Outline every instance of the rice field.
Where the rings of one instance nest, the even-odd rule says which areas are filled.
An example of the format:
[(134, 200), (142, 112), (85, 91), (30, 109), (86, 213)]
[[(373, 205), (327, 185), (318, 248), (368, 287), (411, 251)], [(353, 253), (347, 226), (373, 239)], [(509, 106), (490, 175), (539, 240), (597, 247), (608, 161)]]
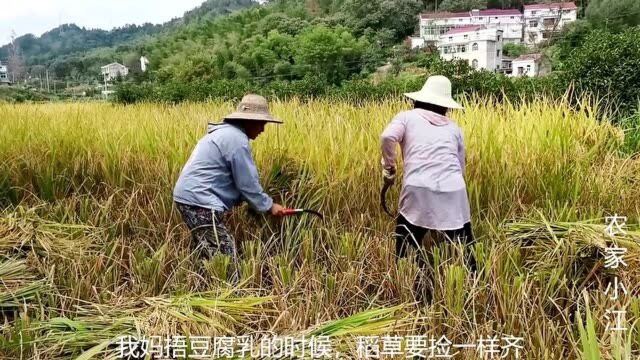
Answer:
[[(153, 104), (124, 106), (100, 103), (0, 104), (0, 359), (116, 359), (118, 336), (246, 336), (258, 341), (269, 336), (330, 336), (342, 359), (358, 358), (358, 336), (380, 337), (394, 335), (403, 337), (418, 336), (439, 340), (444, 336), (453, 344), (476, 344), (452, 349), (453, 359), (516, 358), (515, 354), (481, 352), (479, 344), (486, 338), (522, 337), (519, 359), (638, 359), (640, 355), (640, 227), (640, 158), (621, 152), (625, 134), (586, 103), (577, 111), (565, 103), (543, 100), (518, 106), (471, 99), (465, 102), (466, 110), (451, 115), (463, 127), (467, 152), (467, 181), (477, 242), (474, 251), (480, 270), (474, 278), (464, 269), (460, 247), (437, 243), (427, 274), (433, 278), (434, 302), (426, 305), (417, 299), (412, 287), (419, 270), (412, 259), (395, 261), (392, 220), (379, 206), (381, 180), (379, 134), (394, 114), (409, 107), (406, 102), (392, 100), (359, 106), (325, 101), (284, 101), (271, 104), (272, 113), (286, 122), (281, 126), (271, 125), (252, 145), (264, 188), (285, 206), (318, 209), (326, 215), (323, 221), (308, 216), (276, 219), (253, 213), (244, 206), (230, 214), (228, 224), (239, 244), (241, 284), (233, 288), (223, 280), (230, 261), (221, 255), (202, 264), (190, 254), (190, 236), (171, 200), (174, 181), (209, 120), (215, 121), (234, 109), (231, 103), (215, 102), (172, 106)], [(604, 234), (607, 216), (626, 215), (626, 232), (612, 240)], [(625, 265), (613, 270), (605, 266), (605, 247), (626, 247)], [(625, 310), (626, 332), (607, 329), (611, 309)], [(613, 301), (605, 292), (616, 278), (628, 291)], [(397, 184), (388, 196), (393, 209), (400, 189)], [(379, 358), (406, 358), (403, 353)]]

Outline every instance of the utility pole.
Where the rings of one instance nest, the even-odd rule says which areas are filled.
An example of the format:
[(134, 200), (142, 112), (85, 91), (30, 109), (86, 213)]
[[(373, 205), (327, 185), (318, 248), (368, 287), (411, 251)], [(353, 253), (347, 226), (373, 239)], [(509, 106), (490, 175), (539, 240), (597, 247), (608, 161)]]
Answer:
[(50, 93), (50, 88), (49, 77), (49, 73), (47, 68), (46, 71), (46, 76), (47, 88), (47, 92)]

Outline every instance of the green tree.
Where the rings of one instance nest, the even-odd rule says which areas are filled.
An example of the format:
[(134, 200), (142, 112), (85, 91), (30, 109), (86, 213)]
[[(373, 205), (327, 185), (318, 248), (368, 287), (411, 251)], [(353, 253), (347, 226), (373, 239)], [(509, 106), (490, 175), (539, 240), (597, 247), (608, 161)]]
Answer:
[(640, 25), (640, 1), (636, 0), (591, 0), (586, 10), (586, 18), (594, 26), (613, 31), (620, 31), (629, 26), (635, 26)]
[(294, 58), (298, 71), (302, 74), (312, 74), (324, 77), (330, 84), (338, 84), (342, 81), (348, 78), (351, 73), (356, 73), (363, 67), (361, 56), (368, 44), (363, 40), (356, 40), (353, 35), (344, 28), (339, 27), (334, 29), (330, 29), (322, 26), (317, 26), (306, 31), (298, 37), (294, 49), (295, 53)]
[(524, 54), (527, 53), (528, 48), (523, 44), (509, 43), (508, 43), (503, 46), (503, 51), (504, 55), (510, 57), (514, 57), (514, 58)]
[(358, 36), (364, 34), (367, 29), (375, 31), (386, 29), (393, 31), (394, 37), (396, 41), (414, 33), (418, 22), (417, 16), (423, 8), (422, 2), (417, 0), (346, 0), (340, 16), (346, 26), (353, 30), (354, 34)]
[(640, 70), (640, 32), (640, 26), (615, 34), (602, 30), (593, 31), (586, 37), (583, 46), (574, 49), (571, 53), (570, 61), (563, 63), (560, 69), (566, 83), (574, 83), (578, 94), (585, 93), (591, 94), (603, 99), (609, 104), (610, 110), (624, 114), (636, 109), (640, 100)]
[(487, 0), (443, 0), (439, 5), (438, 9), (444, 11), (466, 11), (474, 9), (487, 9)]

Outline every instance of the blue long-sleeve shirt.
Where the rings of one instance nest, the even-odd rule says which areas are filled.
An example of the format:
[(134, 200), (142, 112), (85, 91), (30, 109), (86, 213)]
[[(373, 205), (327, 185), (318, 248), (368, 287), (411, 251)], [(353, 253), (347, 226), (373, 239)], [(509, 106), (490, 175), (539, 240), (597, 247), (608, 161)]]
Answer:
[(182, 170), (173, 192), (174, 201), (182, 203), (211, 209), (217, 211), (226, 211), (237, 205), (244, 200), (257, 211), (265, 212), (271, 209), (273, 201), (263, 190), (260, 184), (258, 173), (252, 157), (248, 137), (241, 128), (230, 124), (209, 124), (208, 133), (198, 142), (189, 159)]

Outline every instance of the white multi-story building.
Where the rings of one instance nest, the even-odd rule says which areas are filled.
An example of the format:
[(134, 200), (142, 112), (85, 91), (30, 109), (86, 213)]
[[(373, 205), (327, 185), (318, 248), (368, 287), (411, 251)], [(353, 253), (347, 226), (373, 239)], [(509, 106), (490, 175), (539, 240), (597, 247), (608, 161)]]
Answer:
[(463, 26), (478, 25), (484, 26), (489, 29), (494, 28), (503, 32), (504, 42), (508, 42), (521, 43), (523, 35), (523, 15), (518, 9), (488, 9), (486, 10), (473, 10), (466, 12), (459, 12), (455, 13), (447, 12), (429, 13), (420, 15), (420, 36), (427, 42), (437, 42), (440, 36), (452, 29)]
[(526, 44), (533, 45), (549, 39), (567, 24), (576, 21), (577, 17), (577, 6), (572, 2), (564, 2), (560, 3), (540, 4), (524, 5), (524, 11), (525, 31), (523, 40)]
[[(443, 59), (466, 59), (474, 68), (498, 71), (517, 76), (517, 68), (511, 66), (510, 59), (503, 59), (502, 46), (506, 43), (524, 43), (528, 45), (535, 45), (550, 38), (567, 24), (577, 19), (577, 6), (572, 2), (524, 5), (524, 14), (517, 9), (499, 9), (473, 10), (466, 12), (440, 12), (420, 14), (420, 38), (409, 38), (412, 48), (431, 46), (437, 46)], [(537, 75), (542, 75), (545, 71), (533, 71)]]
[(502, 66), (502, 57), (503, 31), (496, 28), (488, 28), (482, 25), (472, 25), (468, 26), (454, 28), (445, 33), (440, 36), (438, 49), (442, 58), (446, 60), (452, 60), (456, 59), (465, 60), (475, 69), (483, 69), (495, 71), (500, 70)]
[(112, 63), (101, 67), (101, 72), (104, 78), (105, 82), (114, 80), (119, 77), (125, 77), (129, 74), (129, 69), (125, 66), (121, 64), (117, 63)]
[(8, 77), (8, 70), (7, 66), (3, 65), (0, 62), (0, 85), (6, 85), (10, 84), (10, 81)]

